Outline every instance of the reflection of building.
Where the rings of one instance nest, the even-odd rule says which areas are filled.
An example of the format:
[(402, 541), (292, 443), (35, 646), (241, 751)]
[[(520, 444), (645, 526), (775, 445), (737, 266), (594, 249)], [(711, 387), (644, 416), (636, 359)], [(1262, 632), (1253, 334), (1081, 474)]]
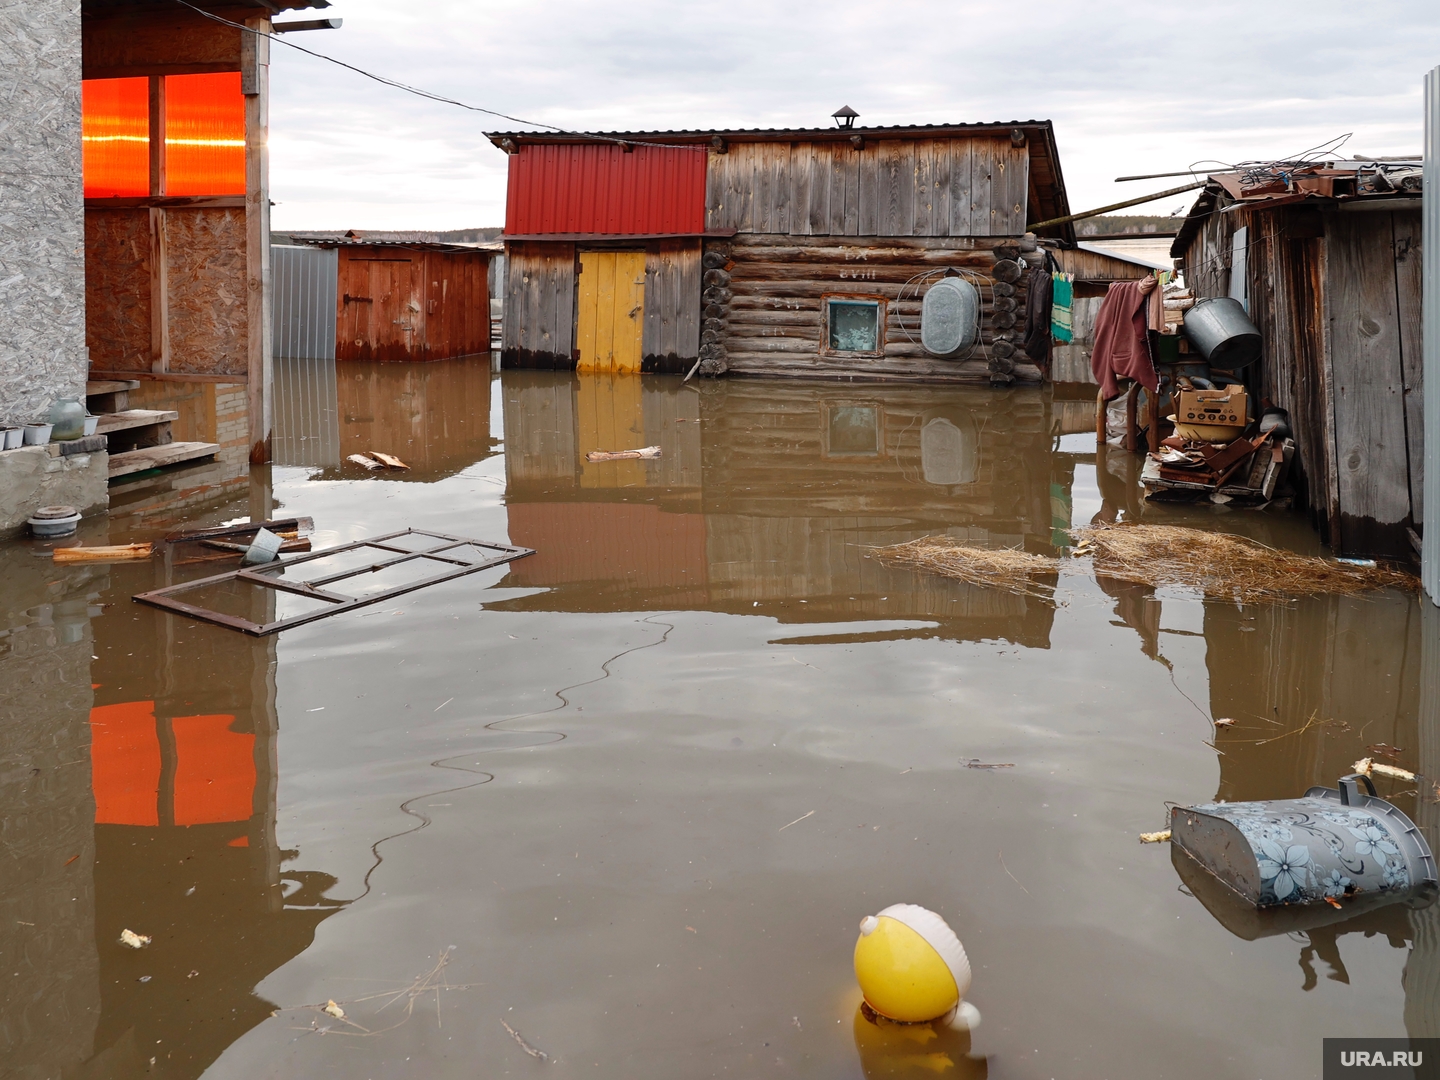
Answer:
[[(700, 392), (664, 379), (604, 376), (569, 379), (507, 371), (503, 384), (511, 541), (538, 549), (536, 555), (510, 568), (508, 582), (552, 589), (512, 604), (584, 610), (683, 607), (766, 613), (794, 623), (882, 617), (939, 621), (941, 636), (1005, 638), (1042, 646), (1048, 642), (1052, 608), (1031, 599), (886, 566), (868, 556), (867, 549), (939, 532), (992, 544), (1049, 550), (1052, 533), (1050, 426), (1045, 399), (1037, 392), (998, 399), (986, 390), (891, 387), (736, 382), (706, 385)], [(596, 463), (583, 461), (588, 449), (623, 449), (659, 444), (660, 459)]]
[[(8, 957), (27, 958), (18, 975), (0, 984), (0, 1037), (15, 1068), (15, 1047), (32, 1056), (24, 1075), (116, 1075), (142, 1071), (154, 1055), (170, 1075), (197, 1077), (239, 1036), (268, 1016), (274, 1006), (253, 994), (258, 981), (308, 947), (317, 925), (341, 904), (324, 896), (330, 877), (282, 868), (297, 853), (280, 851), (275, 837), (277, 766), (273, 643), (188, 626), (158, 611), (103, 618), (93, 602), (109, 598), (106, 577), (67, 568), (27, 576), (28, 553), (0, 554), (0, 587), (10, 606), (0, 652), (0, 684), (6, 697), (3, 760), (30, 763), (20, 774), (0, 773), (5, 838), (0, 875), (0, 947)], [(167, 584), (172, 572), (161, 561), (123, 576), (124, 592), (133, 591), (135, 572)], [(152, 945), (135, 952), (117, 942), (122, 928), (152, 936)]]
[(488, 356), (475, 359), (422, 365), (344, 363), (337, 368), (318, 366), (323, 372), (309, 385), (322, 386), (325, 379), (333, 378), (338, 409), (338, 447), (336, 459), (320, 463), (337, 466), (347, 455), (378, 450), (400, 457), (411, 470), (386, 472), (386, 479), (428, 482), (451, 475), (491, 455), (490, 422), (491, 369)]

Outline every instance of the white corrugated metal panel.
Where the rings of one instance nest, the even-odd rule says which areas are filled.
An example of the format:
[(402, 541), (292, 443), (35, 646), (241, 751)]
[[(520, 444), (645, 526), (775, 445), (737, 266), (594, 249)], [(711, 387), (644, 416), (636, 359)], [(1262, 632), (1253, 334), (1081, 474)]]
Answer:
[(273, 463), (280, 466), (339, 467), (340, 449), (336, 363), (333, 355), (328, 359), (276, 357), (274, 363), (274, 424), (271, 443)]
[(273, 356), (334, 360), (336, 353), (336, 328), (338, 253), (334, 248), (273, 245), (271, 249), (273, 332)]
[(1423, 506), (1433, 509), (1424, 528), (1422, 546), (1422, 577), (1426, 591), (1433, 602), (1440, 604), (1440, 66), (1426, 75), (1424, 87), (1425, 111), (1423, 198), (1423, 347), (1424, 443)]

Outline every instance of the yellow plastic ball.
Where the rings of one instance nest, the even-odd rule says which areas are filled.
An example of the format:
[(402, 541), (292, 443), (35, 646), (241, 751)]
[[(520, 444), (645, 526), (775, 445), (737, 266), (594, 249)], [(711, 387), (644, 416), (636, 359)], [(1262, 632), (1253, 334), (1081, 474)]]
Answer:
[(944, 1016), (956, 1007), (962, 995), (949, 965), (925, 937), (904, 922), (883, 914), (865, 919), (854, 953), (854, 968), (862, 994), (873, 1010), (884, 1018), (910, 1023), (925, 1022)]

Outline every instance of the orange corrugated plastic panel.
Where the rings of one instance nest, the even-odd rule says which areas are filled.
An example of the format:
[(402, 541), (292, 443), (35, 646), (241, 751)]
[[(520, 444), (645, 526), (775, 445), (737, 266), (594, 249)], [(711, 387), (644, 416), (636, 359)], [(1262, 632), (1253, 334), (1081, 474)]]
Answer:
[(619, 146), (596, 144), (524, 144), (509, 159), (506, 232), (513, 235), (548, 234), (697, 234), (704, 231), (707, 151), (703, 148), (635, 147), (628, 153)]
[(154, 826), (158, 824), (158, 793), (161, 770), (161, 757), (153, 701), (139, 701), (92, 708), (90, 716), (92, 735), (92, 784), (96, 807), (95, 820), (98, 824)]
[(149, 195), (149, 79), (139, 77), (82, 81), (82, 130), (83, 184), (85, 197), (141, 197)]
[(166, 195), (182, 196), (245, 194), (245, 104), (238, 72), (212, 74), (166, 76), (165, 99)]
[(255, 735), (229, 730), (235, 718), (229, 715), (177, 716), (172, 722), (177, 756), (174, 790), (174, 822), (178, 825), (193, 825), (247, 820), (253, 814), (253, 794), (257, 775), (253, 756)]

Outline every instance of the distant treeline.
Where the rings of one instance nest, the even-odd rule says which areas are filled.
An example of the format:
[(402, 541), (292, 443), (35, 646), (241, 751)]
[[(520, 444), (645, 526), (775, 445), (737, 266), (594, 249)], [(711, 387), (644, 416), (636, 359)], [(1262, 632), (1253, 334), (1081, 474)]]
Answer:
[(1143, 235), (1149, 233), (1177, 231), (1183, 222), (1183, 217), (1136, 215), (1104, 215), (1076, 222), (1076, 235), (1085, 236), (1119, 234)]

